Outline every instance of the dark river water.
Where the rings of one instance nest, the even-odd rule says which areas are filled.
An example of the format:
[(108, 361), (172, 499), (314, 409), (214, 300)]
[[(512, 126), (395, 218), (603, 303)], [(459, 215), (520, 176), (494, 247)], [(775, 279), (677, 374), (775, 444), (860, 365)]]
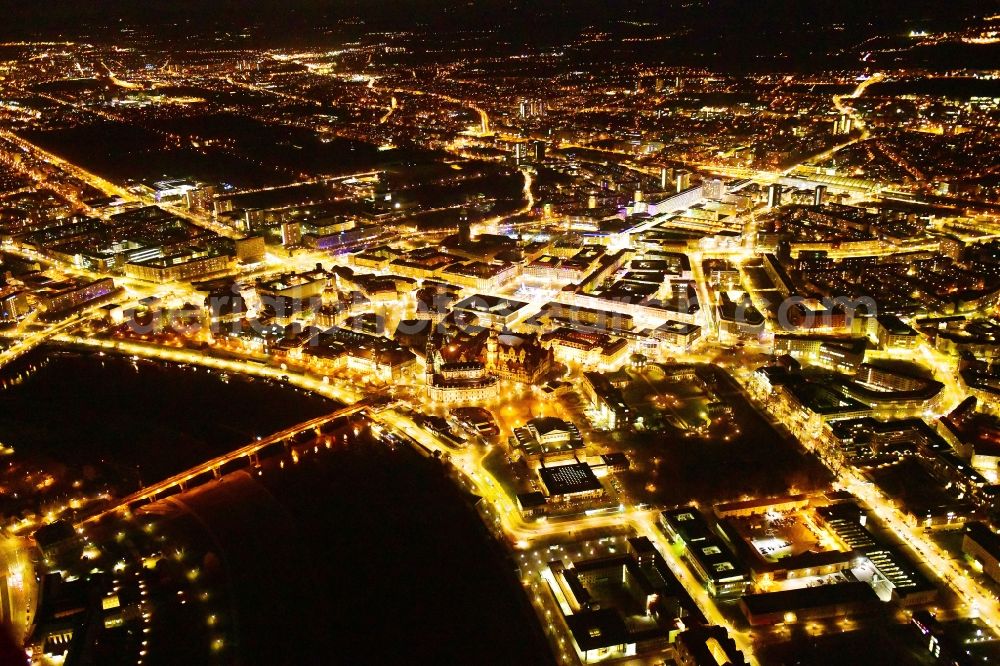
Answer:
[(61, 462), (75, 469), (93, 465), (120, 475), (134, 484), (162, 479), (260, 437), (337, 409), (338, 404), (285, 385), (237, 376), (229, 377), (203, 368), (156, 363), (119, 356), (42, 349), (0, 372), (0, 442), (15, 449), (18, 455)]
[[(108, 526), (103, 537), (108, 547), (128, 545), (127, 552), (168, 555), (146, 579), (155, 603), (145, 664), (551, 664), (551, 657), (506, 552), (488, 533), (474, 508), (474, 499), (458, 488), (443, 464), (404, 447), (388, 448), (356, 422), (343, 424), (328, 449), (322, 440), (297, 462), (289, 456), (267, 459), (259, 472), (240, 471), (150, 507), (133, 522)], [(0, 378), (0, 441), (15, 447), (16, 455), (66, 463), (72, 468), (98, 463), (105, 474), (116, 467), (149, 483), (277, 430), (338, 408), (336, 404), (281, 384), (222, 377), (204, 370), (44, 349)], [(104, 638), (103, 664), (129, 663), (126, 637)], [(138, 525), (153, 519), (156, 528), (148, 533)], [(200, 569), (198, 579), (187, 578), (188, 566)], [(169, 555), (178, 551), (185, 553), (179, 565)]]

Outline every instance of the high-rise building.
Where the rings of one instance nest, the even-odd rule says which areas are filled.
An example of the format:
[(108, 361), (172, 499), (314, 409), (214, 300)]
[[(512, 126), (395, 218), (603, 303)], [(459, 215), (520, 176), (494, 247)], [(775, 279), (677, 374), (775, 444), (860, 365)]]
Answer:
[(264, 258), (266, 249), (263, 236), (254, 236), (246, 238), (235, 240), (235, 247), (237, 259), (240, 263), (245, 264), (260, 263)]
[(813, 206), (820, 206), (823, 204), (825, 195), (827, 190), (827, 186), (823, 185), (817, 185), (814, 191)]
[(463, 207), (459, 212), (458, 226), (459, 228), (459, 235), (463, 242), (467, 243), (472, 240), (472, 235), (471, 222), (468, 209)]
[(282, 245), (286, 247), (291, 246), (298, 246), (301, 242), (302, 238), (301, 225), (297, 222), (289, 222), (282, 224), (281, 229)]
[(519, 103), (519, 114), (521, 118), (537, 117), (544, 115), (545, 109), (545, 105), (543, 101), (539, 100), (528, 100), (522, 99)]
[(185, 204), (189, 209), (207, 211), (213, 210), (214, 198), (217, 193), (217, 187), (210, 185), (202, 185), (185, 193)]
[(773, 208), (781, 205), (782, 186), (778, 183), (773, 183), (768, 188), (767, 208)]
[(16, 321), (27, 315), (30, 311), (30, 306), (28, 300), (26, 291), (18, 290), (0, 297), (0, 321)]
[(532, 143), (533, 154), (533, 158), (535, 162), (540, 162), (544, 161), (545, 157), (546, 149), (546, 145), (544, 141), (537, 140)]
[(723, 181), (718, 178), (710, 178), (702, 182), (702, 196), (708, 199), (717, 200), (721, 200), (725, 194), (725, 187)]
[(675, 175), (676, 183), (676, 191), (679, 193), (687, 189), (691, 186), (691, 172), (687, 170), (678, 170)]
[(672, 175), (672, 170), (665, 166), (660, 168), (660, 188), (664, 191), (668, 189), (670, 180)]
[(853, 120), (848, 114), (842, 114), (833, 121), (832, 132), (835, 135), (849, 134), (853, 128)]

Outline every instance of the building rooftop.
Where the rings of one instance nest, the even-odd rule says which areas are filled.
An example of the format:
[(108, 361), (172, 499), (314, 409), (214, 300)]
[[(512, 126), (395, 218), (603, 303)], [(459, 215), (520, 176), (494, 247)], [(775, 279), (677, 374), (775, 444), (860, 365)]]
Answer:
[(905, 323), (897, 316), (893, 314), (879, 314), (876, 318), (879, 325), (887, 330), (890, 334), (897, 335), (904, 335), (913, 336), (917, 335), (916, 331), (911, 327)]
[(527, 456), (539, 456), (564, 452), (570, 452), (583, 448), (584, 443), (578, 429), (574, 424), (555, 417), (538, 417), (529, 421), (525, 426), (514, 430), (514, 439)]
[(587, 463), (575, 463), (553, 467), (544, 467), (539, 470), (539, 474), (546, 489), (550, 495), (564, 495), (601, 490), (602, 486)]
[(994, 558), (1000, 560), (1000, 536), (983, 523), (979, 522), (971, 522), (966, 524), (966, 535)]
[(694, 507), (689, 506), (662, 512), (663, 519), (684, 543), (690, 554), (699, 564), (706, 575), (717, 582), (747, 576), (746, 569), (722, 539), (713, 532), (700, 512)]
[(863, 582), (850, 582), (846, 583), (808, 587), (764, 593), (753, 594), (742, 597), (742, 602), (752, 615), (763, 615), (810, 610), (827, 606), (836, 606), (848, 604), (880, 604), (879, 599), (871, 586)]
[(620, 612), (613, 608), (606, 608), (581, 612), (565, 617), (566, 621), (575, 640), (581, 650), (586, 651), (625, 644), (631, 642), (630, 633)]
[(476, 294), (462, 300), (454, 305), (452, 309), (461, 310), (465, 310), (474, 312), (505, 315), (514, 313), (528, 305), (527, 303), (520, 301), (482, 294)]
[(672, 320), (668, 320), (654, 330), (666, 333), (671, 333), (685, 336), (700, 329), (698, 325)]

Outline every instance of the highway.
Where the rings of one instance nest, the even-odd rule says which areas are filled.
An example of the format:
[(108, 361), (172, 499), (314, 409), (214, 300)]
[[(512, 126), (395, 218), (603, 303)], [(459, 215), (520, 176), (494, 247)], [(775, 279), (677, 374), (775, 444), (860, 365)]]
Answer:
[(0, 622), (7, 622), (12, 629), (14, 641), (21, 644), (33, 622), (39, 596), (39, 591), (33, 562), (38, 558), (33, 543), (26, 539), (2, 533), (0, 537)]

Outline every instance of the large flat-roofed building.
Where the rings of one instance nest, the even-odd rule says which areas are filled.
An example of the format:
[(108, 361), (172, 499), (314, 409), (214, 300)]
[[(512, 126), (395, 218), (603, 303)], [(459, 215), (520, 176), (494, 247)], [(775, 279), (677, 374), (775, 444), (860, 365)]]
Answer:
[(302, 242), (308, 246), (322, 250), (330, 250), (350, 248), (366, 243), (373, 243), (382, 236), (383, 227), (376, 224), (358, 225), (350, 229), (331, 233), (309, 233), (302, 236)]
[(855, 381), (843, 384), (843, 390), (846, 395), (872, 407), (874, 413), (883, 416), (895, 416), (918, 415), (926, 411), (936, 409), (943, 396), (944, 384), (934, 379), (893, 370), (885, 367), (864, 363), (859, 366)]
[(777, 512), (787, 512), (801, 510), (808, 508), (810, 504), (809, 495), (797, 494), (770, 498), (743, 500), (720, 504), (714, 506), (714, 513), (718, 518), (735, 517), (747, 517)]
[(533, 277), (554, 281), (576, 281), (582, 278), (590, 267), (590, 263), (566, 259), (551, 255), (543, 255), (527, 264), (524, 269), (524, 274)]
[(704, 199), (701, 185), (697, 185), (688, 187), (683, 187), (683, 180), (678, 179), (678, 188), (677, 193), (666, 198), (654, 200), (645, 205), (645, 211), (651, 216), (686, 210)]
[(518, 508), (521, 514), (526, 517), (533, 517), (544, 514), (547, 509), (547, 499), (544, 493), (537, 491), (529, 491), (531, 492), (520, 493), (516, 495), (516, 500)]
[(773, 585), (783, 587), (800, 586), (799, 581), (820, 581), (824, 584), (851, 579), (849, 572), (858, 562), (856, 555), (835, 539), (832, 533), (814, 530), (809, 497), (791, 496), (769, 500), (735, 503), (716, 507), (720, 517), (714, 528), (717, 535), (731, 550), (755, 582), (768, 589)]
[(571, 503), (601, 499), (606, 492), (587, 463), (572, 463), (553, 467), (544, 467), (539, 469), (539, 475), (543, 485), (548, 494), (549, 502), (554, 504), (563, 503)]
[(490, 263), (481, 261), (453, 264), (439, 273), (443, 279), (455, 284), (480, 290), (492, 290), (501, 288), (519, 275), (520, 267), (514, 264), (499, 262)]
[[(871, 418), (840, 420), (827, 424), (824, 429), (824, 437), (833, 453), (848, 460), (874, 456), (880, 457), (880, 465), (887, 466), (893, 456), (902, 464), (919, 466), (910, 468), (905, 476), (909, 481), (913, 472), (929, 475), (934, 484), (951, 491), (943, 497), (937, 496), (930, 500), (908, 502), (898, 498), (899, 507), (913, 524), (925, 527), (949, 526), (952, 521), (963, 521), (974, 504), (987, 514), (994, 505), (995, 497), (990, 491), (993, 487), (982, 474), (952, 447), (948, 440), (921, 419), (913, 418), (899, 420), (881, 421)], [(944, 497), (951, 497), (946, 503)]]
[(529, 304), (520, 301), (483, 294), (475, 294), (451, 306), (455, 313), (463, 313), (475, 316), (480, 326), (489, 327), (505, 328), (517, 319), (520, 313)]
[(626, 403), (621, 391), (606, 373), (584, 372), (580, 388), (584, 395), (598, 412), (600, 419), (612, 430), (623, 427), (631, 426), (634, 415)]
[(773, 355), (780, 356), (787, 354), (798, 360), (820, 363), (840, 372), (854, 372), (864, 361), (868, 346), (868, 339), (860, 336), (856, 338), (791, 334), (775, 334), (774, 339)]
[(332, 280), (332, 274), (320, 269), (299, 273), (284, 273), (275, 278), (259, 281), (256, 285), (256, 291), (262, 298), (286, 298), (304, 300), (320, 296)]
[(599, 331), (612, 332), (617, 331), (622, 332), (631, 331), (636, 327), (632, 315), (598, 309), (574, 306), (554, 301), (544, 305), (538, 315), (531, 318), (539, 323), (578, 329), (595, 329)]
[(114, 282), (111, 278), (102, 278), (87, 283), (72, 282), (65, 284), (55, 285), (54, 289), (41, 296), (41, 303), (47, 314), (51, 315), (68, 312), (85, 304), (112, 294), (116, 290)]
[(846, 502), (818, 508), (816, 512), (820, 524), (828, 528), (857, 555), (867, 559), (874, 573), (869, 584), (881, 599), (897, 601), (905, 606), (925, 604), (934, 600), (938, 594), (936, 588), (904, 552), (892, 544), (886, 543), (868, 528), (868, 516), (855, 502)]
[(615, 337), (599, 332), (589, 332), (562, 327), (542, 336), (542, 341), (554, 349), (556, 360), (561, 362), (578, 363), (587, 367), (596, 367), (604, 369), (615, 369), (623, 363), (631, 348), (628, 339)]
[(231, 255), (212, 252), (206, 249), (191, 248), (183, 252), (169, 256), (156, 257), (140, 261), (127, 262), (124, 268), (126, 277), (162, 284), (161, 283), (197, 280), (214, 274), (231, 271), (236, 263)]
[(679, 626), (700, 626), (704, 621), (693, 602), (649, 540), (644, 537), (629, 538), (628, 553), (574, 562), (568, 566), (561, 560), (550, 561), (542, 577), (562, 613), (570, 632), (579, 657), (585, 663), (667, 649)]
[(670, 539), (684, 548), (684, 557), (711, 595), (717, 597), (721, 597), (745, 594), (750, 588), (752, 583), (748, 572), (729, 547), (718, 535), (714, 533), (701, 513), (693, 505), (662, 512), (659, 519), (660, 526)]
[(797, 291), (794, 283), (781, 263), (774, 254), (764, 254), (763, 259), (763, 266), (765, 271), (772, 281), (779, 293), (786, 298), (793, 294)]
[(963, 537), (962, 549), (965, 554), (974, 559), (984, 573), (996, 582), (1000, 582), (1000, 536), (984, 524), (977, 522), (967, 523), (965, 533)]
[(754, 382), (764, 394), (776, 394), (781, 400), (778, 407), (780, 418), (786, 419), (786, 423), (799, 429), (811, 437), (820, 437), (824, 423), (835, 419), (858, 418), (872, 415), (873, 411), (870, 406), (848, 396), (827, 382), (813, 381), (799, 374), (791, 372), (780, 366), (766, 366), (758, 369), (754, 374)]
[(7, 293), (0, 295), (0, 321), (16, 321), (27, 315), (30, 311), (31, 307), (28, 301), (26, 290), (12, 290)]
[(103, 272), (123, 271), (126, 262), (140, 262), (159, 257), (170, 257), (196, 249), (200, 250), (208, 248), (225, 250), (233, 244), (178, 216), (154, 206), (125, 210), (101, 221), (85, 217), (77, 223), (26, 235), (22, 240), (25, 245), (40, 248), (46, 254), (82, 268)]
[(701, 335), (701, 327), (694, 324), (672, 320), (668, 320), (650, 332), (651, 337), (665, 342), (675, 347), (687, 350)]
[(912, 348), (917, 345), (919, 337), (917, 332), (911, 327), (903, 322), (898, 316), (891, 314), (880, 314), (875, 319), (876, 335), (880, 348), (884, 349), (897, 348)]
[(868, 584), (863, 582), (850, 582), (837, 584), (808, 587), (747, 595), (741, 598), (740, 606), (750, 624), (754, 626), (767, 624), (792, 623), (874, 611), (881, 605), (879, 598)]
[(713, 625), (707, 626), (694, 626), (679, 634), (676, 639), (675, 644), (676, 655), (675, 660), (679, 666), (747, 666), (747, 662), (742, 652), (737, 648), (735, 641), (724, 627)]
[(198, 184), (190, 180), (184, 179), (165, 179), (151, 183), (140, 183), (137, 187), (153, 196), (157, 202), (166, 202), (179, 200), (198, 188)]

